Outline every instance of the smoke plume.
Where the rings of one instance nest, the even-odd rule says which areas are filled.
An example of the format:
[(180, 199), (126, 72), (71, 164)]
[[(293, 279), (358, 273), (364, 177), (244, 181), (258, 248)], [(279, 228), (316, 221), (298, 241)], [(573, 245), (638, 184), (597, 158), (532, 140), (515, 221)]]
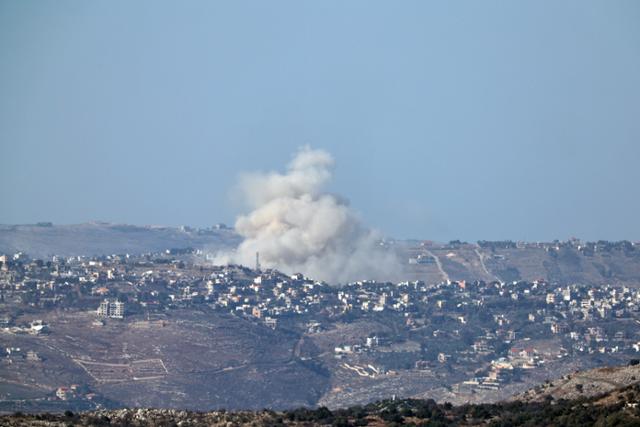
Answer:
[(239, 181), (239, 191), (251, 210), (248, 214), (239, 216), (235, 224), (235, 230), (245, 239), (235, 251), (219, 255), (215, 261), (219, 263), (233, 263), (254, 266), (256, 252), (260, 253), (260, 262), (263, 267), (275, 268), (288, 273), (300, 272), (312, 278), (334, 283), (365, 279), (388, 280), (400, 269), (394, 252), (381, 247), (379, 234), (365, 227), (343, 198), (323, 191), (323, 187), (331, 178), (334, 161), (329, 152), (303, 147), (288, 165), (286, 173), (282, 174), (277, 172), (244, 174)]

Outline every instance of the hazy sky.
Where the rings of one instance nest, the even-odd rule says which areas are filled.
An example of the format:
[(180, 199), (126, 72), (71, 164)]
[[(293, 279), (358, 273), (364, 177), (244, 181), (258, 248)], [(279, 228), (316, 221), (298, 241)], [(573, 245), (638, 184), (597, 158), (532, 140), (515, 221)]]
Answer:
[(231, 191), (239, 171), (282, 169), (300, 145), (326, 149), (336, 158), (335, 179), (328, 190), (345, 195), (367, 223), (392, 236), (444, 240), (511, 239), (544, 240), (571, 237), (640, 240), (640, 1), (440, 1), (338, 1), (114, 2), (1, 0), (0, 13), (0, 223), (112, 221), (140, 224), (204, 225), (232, 221), (241, 208), (232, 202)]

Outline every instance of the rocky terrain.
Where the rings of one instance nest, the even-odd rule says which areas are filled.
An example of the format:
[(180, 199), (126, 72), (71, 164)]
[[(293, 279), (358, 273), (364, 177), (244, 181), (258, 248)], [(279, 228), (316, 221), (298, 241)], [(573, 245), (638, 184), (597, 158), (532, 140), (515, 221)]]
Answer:
[(546, 382), (513, 397), (512, 401), (535, 402), (542, 402), (548, 400), (558, 400), (563, 399), (567, 400), (596, 397), (640, 382), (640, 365), (637, 360), (626, 366), (612, 367), (601, 367), (583, 371), (579, 371), (564, 375), (551, 381)]

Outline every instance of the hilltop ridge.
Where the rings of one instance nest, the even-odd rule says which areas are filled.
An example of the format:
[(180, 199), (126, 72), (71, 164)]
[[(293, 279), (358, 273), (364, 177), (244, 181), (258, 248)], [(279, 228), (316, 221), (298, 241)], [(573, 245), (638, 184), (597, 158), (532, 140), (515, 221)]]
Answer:
[(233, 247), (238, 244), (240, 239), (234, 231), (221, 225), (203, 229), (184, 227), (154, 226), (152, 225), (142, 226), (101, 222), (93, 222), (69, 225), (57, 225), (46, 223), (19, 225), (0, 225), (0, 253), (10, 254), (17, 252), (23, 252), (37, 258), (49, 257), (53, 255), (64, 256), (93, 256), (130, 253), (136, 254), (159, 251), (172, 248), (216, 249)]

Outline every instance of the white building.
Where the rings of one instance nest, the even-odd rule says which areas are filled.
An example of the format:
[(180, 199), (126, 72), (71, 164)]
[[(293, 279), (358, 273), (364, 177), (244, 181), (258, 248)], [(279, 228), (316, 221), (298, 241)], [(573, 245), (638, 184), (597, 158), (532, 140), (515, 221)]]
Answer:
[(101, 302), (96, 312), (99, 317), (105, 317), (123, 319), (125, 312), (125, 303), (120, 301), (114, 300), (110, 300), (106, 299)]

